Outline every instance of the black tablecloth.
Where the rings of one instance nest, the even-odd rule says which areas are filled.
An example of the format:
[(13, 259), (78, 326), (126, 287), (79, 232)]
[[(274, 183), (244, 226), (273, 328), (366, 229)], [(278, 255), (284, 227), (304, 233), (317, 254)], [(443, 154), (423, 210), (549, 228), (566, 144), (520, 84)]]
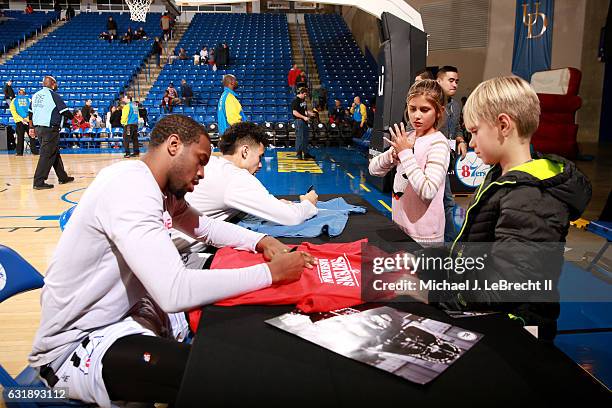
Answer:
[[(291, 311), (293, 306), (276, 306), (206, 307), (200, 322), (176, 406), (306, 406), (310, 407), (331, 406), (351, 407), (389, 404), (411, 406), (418, 403), (422, 406), (479, 406), (534, 405), (547, 406), (575, 398), (591, 401), (609, 399), (609, 393), (598, 383), (558, 349), (541, 344), (520, 326), (500, 314), (475, 318), (453, 319), (432, 306), (415, 303), (392, 303), (392, 307), (426, 317), (446, 322), (484, 334), (484, 338), (436, 379), (426, 385), (418, 385), (372, 367), (346, 358), (266, 324), (265, 320)], [(368, 207), (368, 214), (351, 216), (345, 231), (340, 237), (307, 239), (311, 242), (347, 242), (367, 237), (373, 240), (410, 241), (391, 221), (357, 196), (344, 196), (349, 203)], [(287, 240), (295, 244), (301, 240)]]

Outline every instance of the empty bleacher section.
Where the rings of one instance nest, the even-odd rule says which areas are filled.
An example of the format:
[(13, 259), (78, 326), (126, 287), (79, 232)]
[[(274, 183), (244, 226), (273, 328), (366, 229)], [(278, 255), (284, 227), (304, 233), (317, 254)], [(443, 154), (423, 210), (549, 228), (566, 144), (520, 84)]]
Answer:
[[(196, 97), (192, 107), (182, 106), (174, 107), (173, 113), (183, 113), (208, 126), (217, 122), (217, 103), (223, 90), (222, 77), (226, 74), (234, 74), (239, 81), (238, 98), (248, 119), (256, 123), (271, 122), (275, 123), (282, 122), (287, 123), (291, 118), (290, 104), (293, 98), (286, 84), (286, 76), (291, 64), (291, 50), (286, 16), (267, 14), (211, 14), (196, 14), (176, 49), (184, 48), (189, 56), (189, 60), (178, 60), (166, 65), (148, 95), (144, 104), (149, 112), (149, 122), (151, 126), (164, 114), (160, 107), (163, 94), (171, 81), (178, 90), (182, 78), (191, 84)], [(204, 46), (215, 48), (219, 43), (227, 43), (230, 50), (230, 61), (227, 69), (218, 69), (215, 73), (211, 66), (194, 65), (191, 57)]]
[[(92, 106), (103, 116), (137, 72), (151, 51), (153, 36), (162, 34), (159, 24), (160, 14), (151, 13), (147, 17), (147, 23), (134, 23), (129, 20), (129, 14), (107, 13), (81, 13), (63, 26), (4, 64), (0, 66), (0, 81), (3, 83), (12, 78), (15, 92), (20, 88), (25, 88), (27, 95), (31, 96), (40, 89), (43, 75), (53, 75), (58, 81), (58, 91), (70, 108), (81, 108), (87, 99), (92, 99)], [(142, 25), (150, 39), (134, 41), (130, 44), (125, 44), (115, 41), (111, 44), (98, 38), (99, 33), (106, 30), (106, 21), (111, 14), (118, 24), (118, 33), (123, 34), (130, 25), (133, 30)], [(0, 106), (0, 123), (14, 124), (9, 109)]]
[(36, 12), (32, 14), (27, 14), (21, 11), (3, 11), (4, 17), (0, 17), (0, 54), (4, 54), (9, 50), (33, 35), (38, 31), (48, 26), (59, 17), (58, 13), (52, 12)]
[(362, 101), (369, 106), (370, 100), (375, 96), (376, 86), (376, 68), (369, 63), (359, 48), (351, 32), (340, 15), (335, 14), (323, 15), (306, 14), (305, 19), (306, 25), (322, 85), (328, 90), (328, 107), (333, 108), (335, 98), (341, 100), (344, 107), (350, 107), (353, 101), (354, 96), (360, 96)]

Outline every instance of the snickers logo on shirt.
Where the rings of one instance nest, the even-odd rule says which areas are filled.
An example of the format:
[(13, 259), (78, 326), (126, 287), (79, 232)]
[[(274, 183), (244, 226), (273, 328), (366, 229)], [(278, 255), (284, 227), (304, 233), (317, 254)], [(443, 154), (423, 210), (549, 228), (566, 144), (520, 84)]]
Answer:
[(352, 267), (351, 263), (346, 254), (341, 255), (343, 256), (331, 259), (318, 258), (317, 272), (321, 283), (333, 284), (347, 286), (359, 286), (359, 280), (357, 276), (361, 271)]

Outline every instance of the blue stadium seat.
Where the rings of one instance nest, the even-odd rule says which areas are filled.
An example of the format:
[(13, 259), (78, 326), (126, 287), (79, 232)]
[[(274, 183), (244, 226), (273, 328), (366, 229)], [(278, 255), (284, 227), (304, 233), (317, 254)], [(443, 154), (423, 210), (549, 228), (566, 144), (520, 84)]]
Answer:
[[(69, 108), (81, 108), (87, 99), (92, 99), (93, 105), (101, 115), (105, 114), (113, 101), (128, 84), (150, 53), (153, 37), (162, 33), (159, 24), (160, 13), (149, 13), (145, 23), (139, 23), (149, 35), (149, 39), (136, 41), (129, 44), (121, 44), (117, 41), (111, 44), (98, 39), (98, 34), (105, 30), (107, 17), (112, 15), (118, 23), (120, 33), (124, 31), (131, 25), (136, 26), (129, 18), (129, 14), (109, 13), (82, 13), (0, 66), (0, 83), (12, 78), (14, 89), (23, 87), (30, 96), (40, 89), (41, 75), (48, 74), (55, 76), (58, 81), (59, 91)], [(21, 12), (8, 11), (4, 14), (15, 19), (0, 23), (0, 45), (8, 24), (23, 19), (46, 19), (49, 23), (56, 17), (55, 13), (36, 12), (29, 16)], [(0, 122), (10, 117), (10, 112), (0, 112)]]
[[(158, 104), (169, 82), (178, 83), (184, 78), (189, 82), (198, 98), (194, 104), (195, 110), (183, 107), (183, 113), (205, 124), (216, 122), (216, 107), (223, 88), (221, 83), (223, 75), (230, 73), (237, 76), (241, 86), (237, 93), (245, 113), (250, 114), (249, 107), (253, 105), (261, 109), (256, 113), (263, 116), (264, 112), (263, 107), (291, 103), (284, 100), (288, 90), (285, 82), (286, 74), (291, 65), (291, 50), (286, 16), (278, 14), (243, 14), (206, 13), (195, 15), (177, 47), (184, 48), (189, 56), (199, 52), (202, 46), (213, 47), (222, 42), (226, 42), (230, 48), (230, 66), (226, 69), (212, 70), (210, 66), (194, 66), (192, 60), (176, 62), (165, 65), (157, 80), (151, 89), (144, 104), (151, 106)], [(286, 121), (291, 118), (286, 110), (279, 113)], [(260, 98), (265, 94), (267, 98), (255, 100), (256, 96)], [(155, 124), (152, 119), (149, 124)]]

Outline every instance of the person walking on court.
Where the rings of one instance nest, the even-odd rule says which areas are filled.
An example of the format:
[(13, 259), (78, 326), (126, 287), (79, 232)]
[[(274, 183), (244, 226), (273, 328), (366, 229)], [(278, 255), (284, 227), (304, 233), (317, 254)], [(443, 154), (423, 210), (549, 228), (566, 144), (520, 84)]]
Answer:
[[(123, 143), (125, 153), (124, 157), (138, 157), (140, 153), (139, 151), (138, 132), (139, 110), (138, 106), (132, 102), (132, 98), (126, 95), (124, 98), (124, 106), (122, 110), (121, 124), (124, 126)], [(134, 153), (130, 154), (129, 143), (131, 139)]]
[(73, 114), (57, 92), (57, 80), (51, 76), (45, 76), (42, 83), (43, 88), (33, 95), (29, 111), (30, 119), (29, 137), (38, 137), (40, 144), (40, 157), (34, 175), (33, 188), (37, 190), (54, 188), (52, 184), (45, 183), (52, 166), (61, 185), (74, 181), (74, 177), (69, 177), (64, 168), (59, 149), (59, 133), (65, 118), (72, 119)]
[(303, 87), (299, 89), (296, 97), (292, 103), (292, 112), (295, 122), (296, 146), (297, 159), (301, 160), (304, 159), (312, 159), (315, 157), (308, 153), (309, 134), (308, 125), (309, 117), (313, 115), (312, 112), (307, 111), (307, 101), (306, 103), (307, 88)]
[(238, 89), (238, 82), (235, 76), (227, 73), (223, 78), (224, 91), (219, 100), (217, 109), (218, 117), (218, 121), (219, 135), (222, 135), (229, 126), (239, 122), (246, 121), (246, 117), (242, 109), (242, 107), (236, 96), (235, 90)]
[[(21, 88), (18, 92), (18, 95), (10, 102), (10, 110), (16, 125), (17, 142), (16, 151), (16, 156), (23, 156), (24, 148), (24, 136), (29, 127), (29, 113), (30, 99), (26, 96), (25, 89)], [(35, 138), (29, 137), (32, 154), (38, 155), (38, 146)]]

